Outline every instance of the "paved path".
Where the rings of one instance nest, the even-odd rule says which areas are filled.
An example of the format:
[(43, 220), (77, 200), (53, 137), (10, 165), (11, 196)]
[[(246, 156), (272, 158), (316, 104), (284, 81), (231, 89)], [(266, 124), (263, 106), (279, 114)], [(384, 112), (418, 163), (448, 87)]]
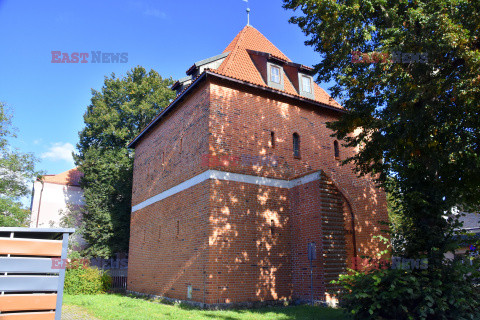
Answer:
[(62, 320), (99, 320), (99, 319), (92, 316), (90, 314), (80, 307), (76, 306), (68, 305), (63, 305), (62, 308)]

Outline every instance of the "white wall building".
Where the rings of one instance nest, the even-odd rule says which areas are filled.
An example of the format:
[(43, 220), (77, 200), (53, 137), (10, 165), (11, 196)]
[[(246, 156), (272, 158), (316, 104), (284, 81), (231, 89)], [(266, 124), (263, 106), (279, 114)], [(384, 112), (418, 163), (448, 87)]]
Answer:
[(75, 168), (56, 175), (46, 175), (40, 180), (34, 181), (31, 209), (31, 220), (30, 227), (36, 228), (49, 227), (59, 227), (63, 214), (70, 210), (74, 210), (84, 205), (83, 195), (83, 191), (79, 183), (82, 176), (81, 172)]

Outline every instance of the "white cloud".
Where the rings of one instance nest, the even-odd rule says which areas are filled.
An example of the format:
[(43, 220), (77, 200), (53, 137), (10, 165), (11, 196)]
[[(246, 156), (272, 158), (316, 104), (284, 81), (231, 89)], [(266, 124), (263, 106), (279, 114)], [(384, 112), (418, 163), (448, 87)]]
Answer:
[(74, 164), (72, 153), (74, 151), (74, 147), (71, 143), (67, 143), (57, 142), (58, 143), (53, 143), (51, 147), (49, 148), (47, 152), (42, 153), (41, 156), (42, 159), (46, 159), (54, 161), (58, 161), (61, 160), (66, 161), (72, 164)]
[(166, 13), (154, 7), (156, 5), (158, 5), (158, 3), (150, 3), (153, 1), (130, 1), (126, 3), (131, 9), (142, 13), (143, 15), (152, 17), (160, 19), (166, 19), (167, 17)]
[(143, 13), (148, 16), (152, 16), (156, 18), (160, 18), (162, 19), (166, 18), (166, 14), (163, 12), (157, 9), (151, 8), (147, 8)]

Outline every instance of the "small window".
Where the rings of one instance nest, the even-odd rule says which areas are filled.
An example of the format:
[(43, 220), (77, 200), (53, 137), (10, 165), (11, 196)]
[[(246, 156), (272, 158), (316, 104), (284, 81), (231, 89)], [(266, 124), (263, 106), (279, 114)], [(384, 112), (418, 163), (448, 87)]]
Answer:
[(177, 220), (176, 223), (176, 236), (178, 239), (179, 233), (180, 224), (179, 226), (179, 220)]
[(272, 218), (270, 225), (270, 234), (273, 235), (275, 234), (275, 224), (273, 219)]
[(300, 138), (298, 133), (294, 133), (293, 136), (293, 147), (294, 157), (296, 158), (300, 158)]
[(272, 130), (270, 133), (270, 147), (273, 148), (275, 147), (275, 134)]
[(180, 141), (179, 153), (182, 153), (183, 142), (183, 138), (181, 138)]
[(165, 152), (162, 152), (162, 164), (164, 167), (165, 163)]
[(340, 155), (339, 144), (337, 140), (335, 140), (334, 143), (334, 153), (335, 159), (339, 159), (340, 157)]
[(302, 89), (303, 91), (308, 93), (312, 93), (311, 78), (306, 76), (302, 76)]
[(276, 66), (271, 66), (271, 81), (279, 84), (281, 83), (280, 74), (280, 68)]

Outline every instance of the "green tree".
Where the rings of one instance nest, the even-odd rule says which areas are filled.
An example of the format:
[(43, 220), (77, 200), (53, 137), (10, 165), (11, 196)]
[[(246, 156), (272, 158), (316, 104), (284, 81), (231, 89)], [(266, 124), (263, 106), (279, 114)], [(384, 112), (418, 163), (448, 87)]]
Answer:
[[(331, 91), (347, 111), (340, 121), (328, 124), (336, 137), (343, 140), (346, 146), (360, 148), (360, 152), (345, 162), (354, 162), (359, 174), (372, 174), (392, 198), (391, 214), (396, 217), (395, 238), (400, 240), (399, 252), (407, 259), (428, 258), (428, 272), (411, 272), (417, 282), (430, 284), (437, 291), (431, 296), (422, 286), (406, 288), (411, 294), (424, 302), (426, 307), (414, 312), (407, 307), (415, 304), (402, 303), (404, 315), (395, 319), (469, 319), (473, 317), (467, 310), (477, 308), (471, 285), (464, 273), (455, 271), (454, 265), (444, 260), (444, 253), (455, 248), (454, 230), (459, 222), (449, 214), (456, 204), (467, 210), (478, 210), (480, 205), (480, 1), (464, 0), (284, 0), (284, 8), (295, 10), (299, 15), (291, 18), (291, 22), (297, 24), (308, 37), (306, 44), (313, 46), (323, 59), (315, 67), (318, 81), (336, 81)], [(365, 283), (388, 283), (387, 279), (405, 276), (405, 272), (396, 273), (390, 271), (361, 275), (366, 282), (356, 280), (352, 283), (360, 291), (372, 288)], [(364, 303), (369, 318), (395, 318), (392, 312), (388, 317), (377, 312), (388, 307), (375, 301), (361, 301), (354, 297), (350, 301)], [(409, 298), (389, 284), (388, 294), (385, 287), (376, 287), (375, 297), (390, 295), (388, 299)], [(350, 310), (360, 316), (351, 303)]]
[(319, 81), (337, 81), (331, 90), (347, 111), (340, 121), (329, 124), (337, 137), (351, 147), (361, 146), (361, 151), (348, 161), (354, 161), (360, 174), (374, 173), (380, 184), (393, 194), (400, 207), (408, 230), (402, 230), (408, 244), (405, 254), (414, 256), (426, 254), (432, 263), (440, 263), (444, 252), (451, 250), (453, 221), (443, 218), (455, 204), (474, 209), (480, 205), (480, 74), (480, 2), (468, 0), (418, 0), (414, 1), (356, 0), (284, 0), (284, 6), (289, 9), (300, 9), (303, 15), (291, 18), (309, 38), (306, 44), (313, 46), (324, 58), (316, 67)]
[(138, 66), (129, 71), (124, 78), (117, 78), (114, 73), (109, 77), (105, 77), (104, 84), (101, 91), (92, 90), (91, 102), (84, 116), (85, 128), (79, 133), (80, 141), (77, 145), (78, 154), (74, 156), (76, 163), (84, 174), (82, 185), (84, 189), (85, 205), (81, 230), (82, 235), (89, 245), (84, 254), (107, 257), (117, 252), (128, 252), (132, 185), (133, 159), (133, 151), (127, 148), (128, 143), (162, 110), (166, 107), (175, 96), (174, 92), (168, 88), (173, 84), (172, 79), (163, 79), (154, 69), (148, 72), (142, 67)]
[(0, 102), (0, 226), (5, 227), (23, 227), (28, 225), (30, 212), (28, 209), (24, 208), (21, 202), (21, 198), (29, 195), (29, 183), (39, 174), (34, 170), (34, 165), (36, 160), (32, 154), (26, 153), (22, 153), (10, 146), (9, 139), (16, 137), (12, 127), (12, 116), (6, 109), (5, 105)]

